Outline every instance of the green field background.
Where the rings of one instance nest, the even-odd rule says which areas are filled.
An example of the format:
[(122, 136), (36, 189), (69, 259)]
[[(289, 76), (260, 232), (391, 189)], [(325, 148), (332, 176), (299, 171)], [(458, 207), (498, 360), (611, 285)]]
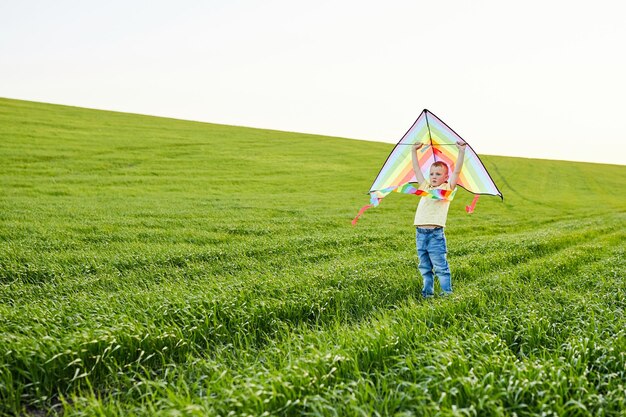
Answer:
[(482, 196), (472, 216), (463, 210), (473, 197), (462, 189), (452, 204), (446, 231), (455, 293), (451, 297), (422, 301), (412, 223), (417, 197), (393, 193), (352, 227), (349, 221), (368, 200), (367, 191), (393, 145), (321, 136), (228, 126), (12, 100), (0, 98), (0, 415), (126, 416), (287, 415), (590, 416), (626, 415), (626, 260), (626, 166), (487, 156), (480, 156), (505, 198)]

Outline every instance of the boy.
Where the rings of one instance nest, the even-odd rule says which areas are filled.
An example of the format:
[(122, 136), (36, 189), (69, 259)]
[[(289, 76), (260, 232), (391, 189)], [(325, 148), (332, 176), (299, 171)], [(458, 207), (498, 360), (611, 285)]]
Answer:
[[(422, 296), (428, 298), (434, 296), (434, 273), (438, 277), (443, 295), (447, 295), (452, 293), (450, 269), (446, 258), (447, 248), (444, 232), (450, 201), (445, 199), (436, 199), (428, 197), (421, 197), (416, 211), (414, 223), (416, 227), (416, 244), (419, 261), (419, 270), (423, 278), (423, 285)], [(420, 143), (412, 146), (412, 162), (416, 178), (420, 185), (419, 189), (428, 192), (435, 190), (452, 191), (456, 188), (458, 177), (461, 171), (464, 160), (466, 142), (458, 141), (456, 145), (459, 150), (458, 159), (454, 170), (450, 176), (447, 165), (439, 160), (431, 165), (428, 182), (424, 177), (418, 164), (417, 153), (425, 144)]]

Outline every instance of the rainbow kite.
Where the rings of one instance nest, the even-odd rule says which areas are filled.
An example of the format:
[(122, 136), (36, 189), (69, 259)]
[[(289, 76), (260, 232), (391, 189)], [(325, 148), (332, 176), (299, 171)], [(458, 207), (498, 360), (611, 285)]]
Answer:
[[(456, 142), (463, 139), (442, 121), (425, 108), (411, 127), (396, 145), (388, 157), (370, 189), (370, 203), (362, 208), (352, 222), (353, 226), (367, 208), (378, 206), (381, 200), (391, 192), (396, 192), (419, 195), (425, 197), (452, 200), (457, 190), (449, 191), (436, 190), (430, 193), (418, 189), (419, 184), (411, 185), (417, 181), (412, 166), (411, 145), (418, 143), (426, 144), (418, 152), (418, 162), (425, 179), (429, 177), (430, 166), (437, 161), (444, 161), (448, 166), (451, 173), (454, 169), (458, 154)], [(477, 155), (468, 144), (466, 148), (464, 163), (457, 184), (472, 193), (476, 195), (472, 203), (465, 208), (469, 214), (473, 211), (478, 195), (485, 194), (503, 197), (487, 171)]]

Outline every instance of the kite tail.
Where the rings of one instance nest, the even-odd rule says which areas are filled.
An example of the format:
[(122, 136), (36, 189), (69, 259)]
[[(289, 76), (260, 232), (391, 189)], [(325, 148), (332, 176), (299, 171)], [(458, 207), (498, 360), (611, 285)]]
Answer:
[(359, 211), (355, 218), (351, 222), (353, 226), (355, 226), (358, 220), (363, 213), (368, 209), (375, 206), (373, 205), (375, 204), (369, 204), (364, 206), (359, 210)]
[(469, 205), (465, 207), (467, 213), (469, 214), (473, 213), (474, 210), (477, 202), (480, 196), (479, 194), (475, 195), (472, 201)]

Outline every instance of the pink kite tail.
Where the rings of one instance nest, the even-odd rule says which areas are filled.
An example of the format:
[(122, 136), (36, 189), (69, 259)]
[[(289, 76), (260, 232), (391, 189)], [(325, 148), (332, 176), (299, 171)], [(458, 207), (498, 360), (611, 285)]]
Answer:
[(355, 226), (358, 220), (363, 213), (368, 209), (375, 206), (373, 204), (369, 204), (362, 207), (356, 216), (351, 222), (353, 226)]
[(465, 208), (467, 213), (469, 214), (473, 213), (474, 210), (477, 202), (480, 196), (481, 195), (475, 195), (470, 205), (466, 206)]

